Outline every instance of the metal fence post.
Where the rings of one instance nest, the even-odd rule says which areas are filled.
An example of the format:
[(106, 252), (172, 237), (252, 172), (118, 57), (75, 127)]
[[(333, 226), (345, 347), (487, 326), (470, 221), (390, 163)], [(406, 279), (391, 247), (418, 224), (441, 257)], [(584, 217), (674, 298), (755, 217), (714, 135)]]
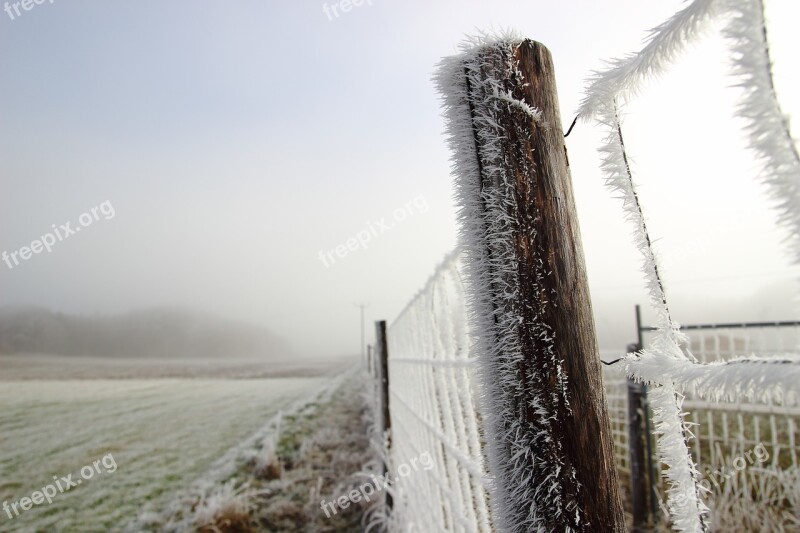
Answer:
[[(386, 451), (388, 454), (391, 449), (391, 420), (389, 404), (389, 378), (388, 355), (386, 325), (386, 321), (376, 321), (376, 359), (379, 375), (380, 403), (380, 421), (381, 435), (386, 445)], [(386, 505), (389, 510), (393, 505), (393, 501), (390, 493), (386, 490)], [(383, 469), (383, 474), (385, 477), (388, 473), (388, 465), (384, 462)]]
[[(654, 528), (659, 521), (658, 500), (656, 485), (656, 469), (658, 465), (654, 464), (653, 458), (652, 441), (653, 437), (650, 428), (650, 421), (651, 417), (649, 407), (649, 402), (647, 396), (647, 386), (643, 384), (642, 408), (643, 408), (646, 451), (647, 471), (651, 517)], [(644, 333), (647, 328), (643, 325), (641, 314), (641, 306), (637, 304), (635, 307), (635, 313), (637, 333), (637, 342), (636, 351), (640, 351), (644, 349)]]
[[(647, 530), (648, 520), (648, 492), (645, 452), (645, 436), (644, 419), (646, 415), (644, 400), (646, 394), (644, 385), (627, 378), (628, 432), (631, 484), (631, 499), (633, 519), (633, 532), (638, 533), (643, 533)], [(629, 344), (627, 348), (628, 353), (638, 351), (638, 344)]]

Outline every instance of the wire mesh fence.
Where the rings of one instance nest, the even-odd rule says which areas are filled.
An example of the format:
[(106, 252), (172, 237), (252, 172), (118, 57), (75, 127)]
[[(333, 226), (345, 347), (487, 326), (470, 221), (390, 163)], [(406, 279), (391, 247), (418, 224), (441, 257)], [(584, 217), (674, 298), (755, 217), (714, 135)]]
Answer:
[[(686, 421), (693, 434), (689, 449), (700, 475), (700, 484), (705, 490), (704, 499), (711, 510), (711, 522), (716, 530), (742, 531), (751, 526), (757, 530), (792, 531), (800, 527), (798, 499), (800, 440), (800, 407), (795, 403), (786, 404), (767, 398), (752, 400), (715, 400), (701, 397), (689, 389), (684, 391), (683, 407)], [(706, 324), (685, 326), (681, 329), (687, 335), (687, 346), (702, 363), (729, 361), (748, 355), (776, 358), (800, 354), (799, 336), (800, 321), (766, 323)], [(628, 381), (623, 370), (611, 366), (604, 369), (604, 380), (615, 447), (615, 459), (625, 492), (631, 490), (630, 448), (628, 427), (627, 392)], [(669, 516), (665, 506), (666, 492), (663, 476), (657, 474), (651, 482), (655, 487), (656, 520)], [(646, 345), (652, 328), (645, 328), (641, 330)]]
[(429, 454), (435, 467), (429, 470), (398, 477), (395, 492), (392, 525), (396, 531), (450, 531), (491, 532), (491, 518), (486, 487), (487, 479), (481, 440), (475, 368), (468, 337), (464, 291), (458, 255), (451, 254), (388, 330), (388, 343), (390, 382), (390, 407), (393, 428), (389, 470), (409, 463), (423, 454)]
[[(391, 376), (390, 400), (393, 431), (389, 470), (394, 471), (427, 453), (435, 467), (395, 478), (392, 531), (494, 531), (487, 489), (488, 478), (481, 435), (481, 421), (474, 359), (470, 353), (462, 275), (457, 254), (447, 258), (424, 287), (388, 330), (389, 365)], [(696, 396), (687, 389), (683, 403), (686, 419), (694, 434), (689, 447), (701, 477), (701, 485), (709, 489), (704, 498), (711, 509), (715, 529), (742, 530), (750, 520), (759, 520), (758, 529), (767, 524), (776, 531), (790, 531), (797, 527), (797, 498), (800, 407), (767, 401), (713, 401)], [(746, 354), (744, 348), (763, 355), (794, 354), (800, 352), (796, 341), (800, 322), (768, 324), (706, 325), (685, 327), (689, 343), (705, 362), (728, 361)], [(614, 454), (623, 492), (630, 491), (631, 479), (628, 415), (628, 380), (621, 366), (604, 367), (604, 383), (614, 442)], [(656, 497), (654, 527), (669, 527), (664, 478), (657, 472), (653, 480)]]
[[(466, 44), (469, 51), (448, 61), (439, 80), (445, 103), (458, 186), (470, 284), (466, 292), (458, 255), (450, 255), (389, 330), (388, 358), (392, 428), (389, 467), (398, 469), (421, 454), (431, 455), (435, 469), (397, 479), (391, 528), (422, 531), (557, 530), (556, 521), (571, 521), (568, 530), (592, 531), (597, 515), (615, 523), (610, 529), (621, 530), (619, 502), (612, 490), (594, 491), (596, 499), (608, 495), (608, 505), (583, 505), (588, 482), (601, 477), (616, 489), (615, 472), (586, 476), (610, 462), (610, 447), (602, 423), (590, 431), (605, 460), (578, 464), (585, 456), (561, 452), (586, 447), (589, 418), (573, 416), (568, 389), (589, 372), (564, 372), (561, 357), (583, 351), (563, 348), (579, 336), (575, 327), (553, 335), (543, 310), (567, 291), (544, 285), (554, 272), (575, 272), (549, 264), (562, 253), (536, 254), (568, 232), (562, 222), (554, 233), (538, 232), (536, 223), (570, 211), (561, 207), (547, 212), (547, 200), (535, 212), (515, 187), (536, 190), (507, 167), (514, 162), (535, 182), (535, 159), (519, 158), (519, 147), (531, 139), (562, 140), (560, 132), (542, 124), (543, 111), (526, 91), (508, 92), (504, 86), (512, 79), (529, 88), (517, 61), (536, 45), (513, 36), (482, 36)], [(633, 229), (657, 326), (641, 331), (648, 341), (623, 357), (620, 365), (604, 372), (618, 472), (633, 479), (642, 464), (628, 453), (642, 441), (626, 421), (632, 417), (630, 380), (649, 385), (650, 416), (641, 416), (656, 437), (644, 439), (658, 475), (650, 475), (652, 516), (663, 515), (659, 522), (680, 531), (777, 531), (797, 529), (800, 492), (797, 459), (800, 360), (797, 324), (698, 326), (680, 328), (674, 319), (623, 136), (622, 112), (652, 78), (676, 60), (704, 31), (717, 23), (730, 46), (733, 76), (743, 90), (735, 114), (745, 121), (749, 145), (760, 165), (758, 177), (777, 203), (781, 225), (790, 232), (788, 252), (800, 250), (800, 159), (775, 91), (762, 0), (693, 0), (651, 32), (642, 50), (614, 61), (593, 75), (578, 113), (584, 121), (594, 120), (605, 132), (600, 165), (608, 188), (623, 200), (623, 210)], [(472, 322), (481, 347), (476, 359), (467, 329)], [(488, 471), (481, 437), (488, 436), (492, 472)], [(574, 427), (583, 439), (550, 430)], [(540, 149), (535, 153), (562, 156), (563, 146), (556, 150)], [(572, 301), (557, 308), (588, 309)], [(568, 325), (590, 322), (569, 318)], [(470, 310), (463, 294), (473, 296)], [(602, 399), (602, 390), (588, 396)]]

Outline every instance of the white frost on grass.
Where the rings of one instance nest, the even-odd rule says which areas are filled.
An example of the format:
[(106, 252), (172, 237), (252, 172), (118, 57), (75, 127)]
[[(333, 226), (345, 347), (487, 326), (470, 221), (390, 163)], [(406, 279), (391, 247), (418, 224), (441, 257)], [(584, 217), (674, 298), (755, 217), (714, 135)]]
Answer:
[(290, 403), (247, 438), (242, 439), (215, 460), (206, 471), (177, 490), (177, 496), (173, 494), (168, 502), (160, 501), (142, 511), (137, 518), (129, 523), (125, 530), (132, 533), (155, 527), (160, 531), (175, 533), (191, 530), (201, 517), (195, 512), (191, 512), (193, 506), (200, 504), (206, 514), (226, 502), (232, 505), (238, 505), (235, 500), (247, 500), (250, 495), (246, 486), (237, 485), (232, 478), (243, 464), (251, 462), (256, 464), (264, 459), (260, 455), (270, 453), (264, 446), (276, 445), (284, 416), (295, 415), (320, 404), (328, 403), (332, 395), (352, 374), (347, 371), (321, 384), (310, 394), (304, 395)]
[(0, 516), (0, 528), (5, 532), (64, 529), (85, 531), (112, 530), (136, 517), (145, 502), (150, 501), (159, 506), (168, 503), (162, 500), (207, 471), (220, 456), (247, 437), (281, 406), (321, 383), (319, 379), (234, 380), (92, 380), (3, 382), (0, 388), (0, 500), (15, 501), (50, 482), (53, 475), (65, 475), (112, 452), (118, 466), (117, 472), (101, 476), (57, 497), (51, 505), (37, 507), (11, 520)]
[(245, 485), (238, 488), (234, 482), (228, 482), (213, 491), (207, 496), (202, 497), (197, 505), (190, 524), (196, 529), (203, 528), (207, 530), (213, 528), (225, 528), (224, 531), (229, 531), (238, 525), (249, 524), (253, 503), (247, 493), (249, 487)]

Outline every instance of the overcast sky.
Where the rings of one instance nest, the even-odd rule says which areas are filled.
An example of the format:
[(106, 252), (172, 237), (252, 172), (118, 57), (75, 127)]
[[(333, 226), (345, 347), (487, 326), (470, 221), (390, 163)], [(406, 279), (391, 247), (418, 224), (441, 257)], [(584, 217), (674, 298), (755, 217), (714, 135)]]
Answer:
[[(47, 1), (27, 11), (0, 13), (0, 250), (12, 253), (69, 222), (74, 230), (86, 211), (92, 223), (29, 259), (0, 264), (0, 296), (2, 305), (34, 304), (69, 313), (106, 314), (156, 306), (190, 307), (266, 325), (283, 336), (302, 354), (343, 354), (359, 350), (358, 302), (368, 302), (367, 320), (394, 319), (456, 242), (455, 210), (439, 101), (430, 78), (440, 57), (453, 53), (465, 34), (480, 29), (513, 27), (547, 45), (554, 55), (564, 123), (568, 125), (582, 96), (585, 78), (607, 58), (638, 50), (647, 31), (681, 8), (678, 0), (537, 1), (423, 1), (373, 0), (345, 13), (332, 2), (273, 0)], [(751, 157), (746, 153), (740, 124), (730, 118), (738, 92), (728, 87), (725, 43), (714, 33), (626, 108), (625, 130), (646, 215), (664, 260), (667, 289), (679, 321), (792, 319), (795, 278)], [(596, 127), (580, 123), (567, 141), (596, 315), (602, 342), (612, 348), (635, 337), (631, 322), (633, 303), (645, 303), (638, 259), (619, 205), (603, 187), (596, 151), (600, 139)], [(800, 10), (794, 0), (770, 0), (767, 4), (778, 86), (784, 110), (795, 117), (800, 106), (800, 80), (793, 55), (800, 47), (796, 26)], [(332, 252), (350, 238), (371, 232), (372, 240), (341, 257)]]

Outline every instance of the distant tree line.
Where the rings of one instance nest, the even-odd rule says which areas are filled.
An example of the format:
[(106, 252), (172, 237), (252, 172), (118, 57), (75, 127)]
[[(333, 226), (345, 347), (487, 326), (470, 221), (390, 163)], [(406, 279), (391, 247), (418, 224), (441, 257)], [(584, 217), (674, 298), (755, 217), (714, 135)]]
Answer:
[(166, 358), (179, 357), (225, 358), (230, 357), (273, 357), (289, 355), (289, 348), (282, 340), (265, 328), (180, 309), (153, 309), (112, 316), (74, 316), (34, 307), (0, 309), (0, 354), (39, 353), (73, 356), (142, 357)]

